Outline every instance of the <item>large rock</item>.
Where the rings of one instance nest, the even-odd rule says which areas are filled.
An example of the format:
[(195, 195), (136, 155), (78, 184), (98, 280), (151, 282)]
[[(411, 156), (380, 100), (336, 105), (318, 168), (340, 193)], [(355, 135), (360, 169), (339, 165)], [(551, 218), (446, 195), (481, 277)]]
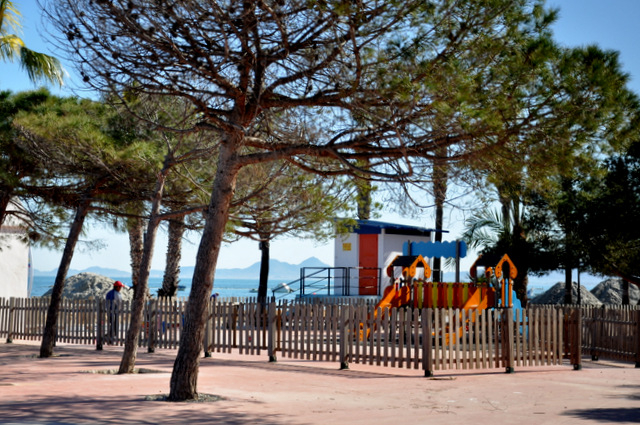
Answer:
[[(620, 278), (609, 278), (600, 283), (591, 290), (591, 293), (599, 299), (603, 304), (615, 304), (622, 305), (623, 280)], [(629, 296), (631, 305), (637, 305), (640, 300), (640, 290), (635, 284), (629, 284)]]
[[(63, 298), (76, 299), (104, 298), (107, 292), (113, 288), (114, 280), (104, 276), (93, 273), (84, 272), (73, 276), (68, 277), (65, 281), (63, 292)], [(133, 297), (133, 290), (124, 287), (120, 292), (124, 300), (131, 301)], [(42, 297), (49, 297), (53, 289), (49, 289)]]
[[(565, 286), (564, 282), (559, 282), (545, 292), (533, 298), (529, 302), (532, 304), (564, 304), (565, 292)], [(581, 305), (602, 305), (602, 302), (591, 293), (582, 285), (580, 287)], [(574, 282), (572, 286), (572, 300), (575, 305), (578, 301), (578, 285)]]

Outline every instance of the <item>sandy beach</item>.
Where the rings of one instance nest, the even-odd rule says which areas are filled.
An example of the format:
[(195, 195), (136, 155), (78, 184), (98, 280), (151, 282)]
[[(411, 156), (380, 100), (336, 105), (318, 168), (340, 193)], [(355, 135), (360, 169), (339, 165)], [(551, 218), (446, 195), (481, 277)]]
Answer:
[(202, 358), (198, 386), (200, 393), (218, 396), (219, 400), (200, 403), (173, 403), (149, 400), (168, 393), (170, 376), (176, 351), (162, 350), (152, 354), (140, 352), (136, 366), (146, 373), (115, 375), (106, 373), (117, 369), (123, 347), (109, 347), (97, 352), (94, 347), (60, 344), (56, 349), (56, 358), (38, 359), (39, 344), (35, 342), (18, 341), (11, 344), (0, 343), (0, 423), (39, 424), (180, 424), (189, 423), (246, 424), (391, 424), (404, 423), (467, 424), (502, 423), (539, 424), (640, 423), (640, 370), (629, 364), (585, 360), (582, 371), (574, 371), (570, 365), (539, 368), (517, 368), (515, 374), (507, 374), (499, 369), (488, 371), (438, 371), (434, 378), (425, 378), (421, 370), (350, 364), (349, 370), (340, 370), (337, 363), (279, 358), (277, 363), (268, 363), (266, 354), (259, 356), (214, 353), (213, 358)]

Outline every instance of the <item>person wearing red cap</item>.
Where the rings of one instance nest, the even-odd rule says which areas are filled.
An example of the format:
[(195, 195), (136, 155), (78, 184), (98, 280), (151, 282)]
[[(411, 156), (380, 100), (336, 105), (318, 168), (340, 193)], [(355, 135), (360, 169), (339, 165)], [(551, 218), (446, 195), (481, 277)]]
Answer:
[(113, 285), (113, 289), (107, 292), (106, 296), (108, 316), (108, 333), (106, 339), (107, 344), (114, 344), (118, 335), (118, 311), (119, 305), (122, 300), (120, 292), (125, 285), (119, 281), (115, 281)]
[(120, 293), (121, 289), (125, 287), (125, 285), (120, 281), (115, 281), (113, 285), (113, 289), (106, 293), (106, 300), (113, 301), (115, 300), (120, 301), (122, 300), (122, 297)]

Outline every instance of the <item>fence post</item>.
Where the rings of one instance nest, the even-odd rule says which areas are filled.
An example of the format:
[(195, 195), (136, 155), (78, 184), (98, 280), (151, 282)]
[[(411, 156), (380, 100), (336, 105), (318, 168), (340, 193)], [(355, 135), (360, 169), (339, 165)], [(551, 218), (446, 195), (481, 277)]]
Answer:
[(212, 325), (213, 315), (212, 313), (216, 299), (215, 297), (210, 297), (207, 307), (207, 314), (204, 328), (205, 332), (204, 334), (203, 343), (204, 357), (209, 359), (212, 355), (211, 349), (212, 343)]
[(513, 312), (513, 308), (507, 308), (502, 310), (502, 343), (503, 351), (502, 349), (503, 360), (506, 364), (505, 369), (506, 373), (514, 373), (514, 333)]
[(234, 302), (232, 305), (232, 320), (231, 327), (232, 331), (231, 338), (232, 338), (231, 342), (231, 346), (234, 348), (238, 348), (237, 328), (238, 320), (238, 316), (239, 304)]
[(96, 319), (96, 327), (97, 331), (96, 342), (96, 350), (103, 350), (103, 340), (104, 336), (103, 325), (103, 315), (104, 317), (103, 309), (104, 303), (101, 298), (96, 298), (96, 312), (97, 310)]
[(433, 363), (432, 344), (433, 322), (433, 310), (430, 308), (422, 309), (422, 361), (425, 377), (433, 377)]
[[(599, 361), (599, 353), (598, 349), (600, 345), (601, 338), (603, 337), (604, 322), (605, 312), (605, 305), (603, 304), (598, 313), (593, 314), (593, 318), (592, 326), (593, 332), (591, 353), (592, 361)], [(599, 318), (599, 320), (596, 319)]]
[(148, 353), (153, 353), (155, 352), (158, 327), (157, 313), (158, 305), (158, 299), (151, 299), (148, 303), (147, 331), (148, 333)]
[(574, 330), (574, 334), (571, 340), (572, 354), (571, 356), (574, 370), (582, 370), (581, 355), (582, 331), (582, 313), (581, 308), (574, 308), (574, 318), (573, 322)]
[(349, 355), (348, 351), (349, 347), (349, 342), (348, 340), (350, 336), (349, 325), (350, 327), (350, 318), (349, 316), (351, 308), (348, 304), (347, 306), (342, 306), (340, 317), (341, 321), (340, 326), (340, 351), (339, 355), (340, 359), (340, 369), (342, 370), (349, 369)]
[(640, 368), (640, 309), (639, 307), (636, 311), (636, 330), (635, 334), (636, 338), (636, 342), (635, 347), (636, 347), (635, 360), (635, 368)]
[(267, 346), (268, 352), (269, 362), (277, 362), (276, 347), (277, 349), (277, 331), (278, 327), (276, 322), (278, 318), (276, 303), (272, 301), (268, 306), (268, 317), (267, 340)]
[(7, 336), (6, 343), (12, 343), (13, 341), (13, 336), (15, 317), (15, 306), (16, 300), (13, 296), (10, 299), (8, 323), (9, 323)]

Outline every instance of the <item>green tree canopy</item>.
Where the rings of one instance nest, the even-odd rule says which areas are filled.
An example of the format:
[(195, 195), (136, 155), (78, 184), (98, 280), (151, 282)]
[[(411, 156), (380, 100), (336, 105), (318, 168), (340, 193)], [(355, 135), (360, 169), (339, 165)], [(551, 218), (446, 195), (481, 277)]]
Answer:
[(111, 205), (138, 200), (145, 194), (138, 189), (149, 185), (141, 182), (150, 178), (140, 158), (150, 154), (147, 144), (137, 141), (130, 143), (112, 138), (109, 134), (108, 120), (114, 111), (102, 103), (74, 98), (62, 98), (51, 96), (28, 111), (23, 111), (15, 116), (13, 122), (18, 135), (14, 140), (38, 165), (40, 173), (28, 175), (23, 179), (29, 181), (27, 195), (46, 204), (50, 207), (73, 211), (74, 218), (70, 226), (54, 284), (40, 351), (41, 358), (52, 356), (55, 340), (57, 320), (65, 279), (86, 219), (92, 211), (106, 209)]
[(604, 178), (592, 178), (576, 185), (576, 203), (573, 211), (576, 222), (576, 236), (585, 266), (591, 271), (599, 274), (618, 276), (628, 281), (640, 286), (640, 229), (638, 225), (640, 218), (640, 142), (635, 142), (622, 154), (608, 158), (603, 166)]
[[(640, 110), (636, 95), (627, 88), (628, 76), (621, 69), (617, 52), (601, 50), (593, 45), (582, 48), (557, 50), (544, 65), (532, 97), (544, 111), (545, 119), (531, 131), (523, 132), (505, 143), (504, 149), (494, 154), (483, 164), (468, 162), (486, 181), (494, 196), (488, 198), (499, 204), (501, 219), (492, 221), (483, 216), (475, 216), (470, 225), (468, 236), (482, 241), (479, 229), (491, 227), (490, 222), (510, 225), (500, 227), (496, 240), (484, 246), (487, 251), (501, 249), (508, 253), (522, 272), (566, 269), (567, 285), (571, 285), (571, 270), (579, 265), (579, 251), (573, 195), (575, 182), (599, 178), (601, 174), (598, 165), (602, 158), (626, 146), (636, 137)], [(516, 288), (522, 300), (526, 293), (526, 281), (521, 282), (518, 276)]]
[[(193, 131), (209, 130), (218, 137), (217, 163), (196, 264), (180, 347), (172, 375), (170, 400), (180, 400), (196, 398), (197, 369), (207, 303), (211, 292), (217, 260), (241, 170), (259, 163), (286, 160), (306, 171), (324, 176), (353, 175), (393, 181), (412, 179), (416, 165), (443, 147), (448, 147), (449, 160), (481, 157), (544, 119), (546, 104), (529, 102), (530, 74), (539, 68), (530, 66), (548, 39), (548, 26), (553, 16), (537, 0), (394, 1), (293, 0), (283, 1), (259, 0), (188, 1), (173, 2), (66, 0), (49, 2), (48, 11), (61, 35), (60, 46), (66, 49), (88, 85), (100, 90), (121, 92), (133, 85), (141, 92), (183, 98), (194, 106)], [(443, 129), (423, 119), (436, 111), (447, 111), (452, 124)], [(483, 49), (494, 40), (507, 44), (513, 40), (515, 49)]]

